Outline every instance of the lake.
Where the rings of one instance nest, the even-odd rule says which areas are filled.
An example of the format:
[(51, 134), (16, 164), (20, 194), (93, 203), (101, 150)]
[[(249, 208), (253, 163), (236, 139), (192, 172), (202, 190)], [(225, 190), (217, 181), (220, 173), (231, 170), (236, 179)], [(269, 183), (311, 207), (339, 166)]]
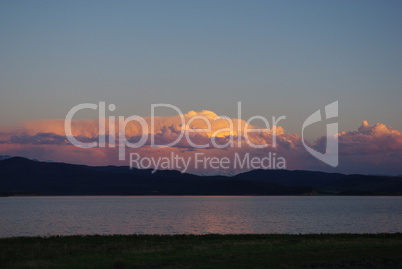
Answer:
[(254, 234), (265, 233), (303, 234), (308, 233), (387, 233), (402, 232), (402, 197), (342, 196), (279, 196), (275, 197), (225, 196), (154, 196), (150, 197), (138, 196), (99, 196), (97, 197), (8, 197), (0, 198), (0, 237), (23, 236), (35, 236), (87, 234), (205, 234), (214, 233), (227, 234), (250, 233)]

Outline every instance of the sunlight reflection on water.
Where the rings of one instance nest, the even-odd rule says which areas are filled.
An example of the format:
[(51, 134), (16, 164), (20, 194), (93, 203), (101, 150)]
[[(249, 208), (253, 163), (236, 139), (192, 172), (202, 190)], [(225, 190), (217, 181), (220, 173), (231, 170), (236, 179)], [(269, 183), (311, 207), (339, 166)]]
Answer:
[(162, 197), (8, 197), (0, 199), (0, 237), (18, 236), (90, 234), (180, 234), (237, 233), (284, 233), (288, 234), (309, 233), (361, 233), (402, 232), (402, 197), (361, 197), (323, 196), (301, 197), (290, 196), (270, 197), (218, 196), (204, 197), (200, 196)]

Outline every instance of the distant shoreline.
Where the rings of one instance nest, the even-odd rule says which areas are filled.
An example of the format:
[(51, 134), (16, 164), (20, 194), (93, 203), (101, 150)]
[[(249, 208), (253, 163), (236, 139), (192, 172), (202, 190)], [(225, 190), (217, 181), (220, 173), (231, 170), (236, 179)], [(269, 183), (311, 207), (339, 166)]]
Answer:
[(294, 194), (288, 194), (266, 195), (255, 195), (249, 194), (251, 195), (246, 194), (242, 195), (228, 194), (178, 194), (174, 195), (166, 194), (142, 194), (144, 195), (138, 194), (133, 195), (127, 194), (119, 194), (113, 195), (106, 194), (94, 195), (88, 194), (66, 195), (54, 195), (32, 194), (13, 194), (5, 195), (0, 193), (0, 198), (15, 197), (77, 197), (210, 197), (208, 196), (215, 197), (225, 196), (228, 197), (272, 197), (279, 196), (284, 197), (288, 196), (307, 197), (315, 196), (320, 197), (326, 197), (330, 196), (337, 197), (349, 197), (353, 196), (360, 197), (358, 196), (365, 197), (390, 197), (388, 196), (398, 197), (402, 196), (402, 194), (340, 194), (307, 194), (303, 195), (303, 194), (298, 195)]

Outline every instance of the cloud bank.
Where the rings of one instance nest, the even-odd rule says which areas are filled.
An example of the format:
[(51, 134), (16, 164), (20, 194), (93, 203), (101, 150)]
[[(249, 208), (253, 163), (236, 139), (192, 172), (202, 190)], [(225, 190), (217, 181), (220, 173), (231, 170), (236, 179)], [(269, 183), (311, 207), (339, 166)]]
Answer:
[[(138, 122), (132, 121), (126, 125), (124, 135), (129, 142), (136, 143), (145, 135), (146, 139), (143, 146), (135, 149), (126, 149), (127, 160), (123, 161), (118, 161), (119, 127), (117, 120), (105, 119), (105, 126), (99, 131), (99, 120), (73, 120), (71, 124), (74, 137), (81, 142), (86, 143), (99, 141), (99, 137), (104, 135), (106, 143), (105, 148), (96, 147), (92, 148), (80, 148), (72, 145), (66, 137), (63, 119), (31, 121), (23, 123), (14, 128), (0, 128), (0, 154), (24, 156), (44, 161), (48, 160), (93, 165), (128, 165), (128, 155), (133, 152), (145, 157), (169, 157), (173, 154), (190, 160), (190, 169), (186, 172), (201, 173), (215, 173), (232, 174), (242, 172), (245, 168), (232, 168), (227, 171), (218, 171), (209, 167), (195, 167), (193, 156), (197, 153), (201, 153), (206, 157), (213, 157), (234, 159), (238, 156), (265, 157), (269, 154), (286, 159), (286, 169), (294, 170), (298, 169), (348, 173), (379, 174), (402, 174), (402, 133), (381, 123), (371, 125), (366, 121), (355, 131), (342, 132), (338, 134), (339, 147), (339, 167), (332, 168), (311, 156), (306, 150), (299, 135), (287, 133), (281, 126), (263, 126), (263, 128), (249, 125), (242, 119), (231, 119), (220, 117), (213, 112), (204, 110), (200, 112), (191, 111), (186, 114), (166, 117), (143, 118), (148, 126), (155, 126), (145, 131)], [(326, 137), (320, 137), (311, 147), (320, 152), (325, 152)], [(264, 148), (256, 148), (255, 145), (269, 145)], [(186, 131), (187, 136), (180, 137), (182, 131)], [(163, 146), (176, 141), (173, 146), (167, 147)], [(152, 135), (154, 139), (154, 147), (150, 144)], [(253, 131), (245, 134), (245, 128)], [(185, 118), (185, 124), (181, 121)]]

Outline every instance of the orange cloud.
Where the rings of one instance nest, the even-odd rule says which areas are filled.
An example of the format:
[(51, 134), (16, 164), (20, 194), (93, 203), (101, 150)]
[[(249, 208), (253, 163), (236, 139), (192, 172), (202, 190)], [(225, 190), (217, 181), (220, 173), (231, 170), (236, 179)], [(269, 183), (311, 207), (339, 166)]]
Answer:
[[(309, 154), (305, 149), (299, 135), (286, 133), (281, 126), (275, 126), (276, 132), (276, 146), (273, 148), (273, 126), (269, 129), (255, 127), (251, 125), (247, 128), (254, 130), (246, 136), (244, 132), (246, 122), (241, 119), (230, 119), (219, 117), (214, 112), (205, 110), (200, 112), (191, 111), (186, 114), (166, 117), (144, 118), (149, 127), (154, 122), (154, 129), (149, 128), (145, 145), (136, 149), (127, 149), (127, 160), (122, 162), (118, 162), (118, 147), (111, 148), (107, 143), (105, 148), (96, 147), (89, 149), (74, 147), (67, 139), (64, 132), (64, 120), (60, 119), (26, 122), (17, 127), (0, 129), (0, 154), (25, 156), (40, 159), (94, 165), (128, 165), (128, 154), (135, 152), (145, 157), (168, 157), (172, 153), (190, 159), (196, 153), (201, 153), (205, 156), (234, 159), (236, 154), (264, 157), (270, 152), (274, 153), (286, 159), (286, 169), (324, 170), (328, 171), (352, 173), (371, 173), (402, 174), (401, 166), (402, 160), (402, 132), (378, 123), (372, 126), (366, 121), (355, 131), (343, 132), (338, 134), (339, 141), (340, 165), (337, 169), (329, 168)], [(99, 137), (98, 120), (73, 120), (72, 125), (72, 133), (80, 142), (88, 142), (97, 141)], [(125, 134), (128, 141), (135, 143), (144, 134), (139, 122), (130, 122), (126, 127)], [(154, 135), (156, 145), (165, 145), (177, 139), (183, 131), (188, 131), (189, 140), (184, 136), (175, 144), (171, 147), (150, 147), (150, 134)], [(195, 169), (194, 159), (192, 159), (190, 172), (237, 173), (243, 169), (231, 169), (231, 171), (219, 171), (208, 168), (204, 172), (202, 168)], [(311, 146), (320, 152), (325, 152), (326, 137), (321, 137)], [(105, 118), (105, 126), (106, 142), (108, 142), (109, 128), (109, 121)], [(268, 144), (267, 148), (258, 149), (251, 146), (250, 143), (258, 145)], [(115, 136), (118, 140), (118, 120), (111, 122), (116, 125)], [(204, 148), (197, 148), (193, 145), (209, 145)], [(213, 145), (212, 141), (219, 145), (226, 145), (218, 148)]]

